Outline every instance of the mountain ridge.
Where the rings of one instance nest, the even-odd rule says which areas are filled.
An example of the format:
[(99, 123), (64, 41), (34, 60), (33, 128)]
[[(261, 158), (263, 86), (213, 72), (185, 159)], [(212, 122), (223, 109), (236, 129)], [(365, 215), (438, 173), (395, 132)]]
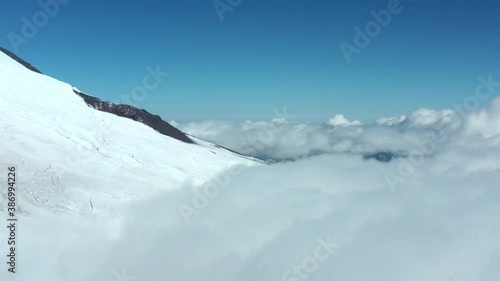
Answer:
[[(192, 136), (195, 145), (165, 135), (142, 123), (92, 108), (78, 95), (74, 93), (74, 86), (46, 75), (41, 75), (28, 69), (6, 54), (0, 52), (0, 107), (3, 113), (0, 117), (0, 139), (2, 162), (4, 166), (16, 166), (24, 178), (17, 191), (18, 204), (23, 210), (23, 214), (43, 212), (82, 214), (89, 212), (105, 216), (127, 203), (148, 198), (158, 193), (182, 188), (188, 183), (198, 186), (205, 185), (232, 167), (261, 165), (256, 159), (242, 156)], [(0, 201), (5, 200), (5, 193), (0, 191)]]
[(74, 93), (83, 98), (87, 105), (97, 110), (113, 114), (122, 117), (130, 119), (148, 126), (160, 133), (186, 143), (194, 144), (195, 142), (184, 133), (163, 120), (160, 116), (154, 115), (143, 109), (140, 109), (136, 107), (124, 104), (115, 104), (86, 94), (74, 88), (73, 89)]
[[(87, 105), (97, 110), (113, 114), (122, 117), (127, 118), (146, 125), (152, 128), (162, 134), (186, 143), (195, 144), (195, 142), (184, 133), (163, 120), (160, 116), (152, 114), (145, 110), (130, 105), (122, 104), (115, 104), (84, 93), (73, 87), (73, 92), (83, 99)], [(43, 73), (31, 64), (4, 48), (0, 47), (0, 50), (8, 56), (31, 71), (41, 74)]]
[(11, 58), (28, 69), (34, 72), (41, 74), (43, 74), (43, 73), (31, 64), (21, 58), (15, 54), (2, 47), (0, 47), (0, 51), (4, 53)]

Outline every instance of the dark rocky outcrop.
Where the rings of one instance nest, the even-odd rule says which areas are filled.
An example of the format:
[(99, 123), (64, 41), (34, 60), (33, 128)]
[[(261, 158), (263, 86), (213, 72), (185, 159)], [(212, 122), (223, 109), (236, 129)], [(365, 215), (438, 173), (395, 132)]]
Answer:
[(87, 105), (101, 111), (110, 113), (118, 116), (127, 118), (144, 124), (152, 128), (162, 134), (176, 139), (186, 143), (194, 143), (194, 141), (185, 134), (162, 119), (160, 116), (151, 114), (145, 110), (128, 105), (120, 104), (116, 104), (102, 100), (92, 96), (87, 95), (73, 88), (73, 90), (76, 94), (83, 98)]
[(363, 159), (367, 160), (372, 159), (376, 160), (383, 163), (387, 163), (394, 159), (395, 158), (400, 157), (400, 155), (396, 153), (388, 151), (384, 152), (380, 152), (368, 153), (363, 155)]
[(35, 72), (42, 74), (42, 72), (40, 71), (31, 64), (18, 57), (18, 56), (11, 52), (1, 47), (0, 46), (0, 51), (4, 53), (22, 65), (28, 69)]

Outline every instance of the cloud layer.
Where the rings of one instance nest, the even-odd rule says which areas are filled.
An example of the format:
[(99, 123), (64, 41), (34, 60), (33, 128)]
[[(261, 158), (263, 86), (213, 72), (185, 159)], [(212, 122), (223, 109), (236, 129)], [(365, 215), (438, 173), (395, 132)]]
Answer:
[(437, 135), (444, 140), (439, 143), (436, 150), (425, 156), (431, 156), (446, 146), (457, 145), (465, 139), (480, 135), (486, 137), (493, 137), (499, 133), (498, 111), (500, 102), (498, 97), (488, 107), (471, 112), (461, 112), (449, 109), (437, 110), (422, 108), (411, 113), (406, 117), (382, 118), (373, 124), (362, 125), (358, 120), (350, 121), (340, 114), (329, 120), (324, 124), (302, 123), (291, 120), (278, 119), (267, 121), (237, 123), (221, 121), (209, 121), (181, 124), (172, 122), (179, 128), (187, 133), (222, 145), (242, 153), (266, 159), (278, 160), (290, 160), (320, 154), (348, 154), (365, 155), (380, 152), (391, 152), (403, 155), (408, 155), (427, 139)]
[[(256, 153), (269, 155), (276, 159), (292, 158), (297, 161), (250, 167), (221, 174), (200, 188), (188, 184), (145, 201), (137, 202), (107, 217), (85, 216), (78, 218), (37, 214), (24, 218), (21, 253), (23, 269), (19, 275), (23, 280), (118, 280), (116, 274), (124, 274), (134, 281), (179, 280), (187, 281), (196, 280), (240, 281), (303, 280), (383, 281), (388, 280), (420, 281), (424, 280), (491, 281), (500, 278), (500, 208), (498, 204), (500, 171), (500, 98), (487, 107), (463, 116), (453, 111), (417, 110), (402, 121), (387, 125), (341, 126), (306, 124), (280, 120), (268, 122), (248, 122), (243, 124), (207, 122), (181, 125), (182, 129), (205, 138), (216, 139), (233, 148), (256, 149)], [(406, 155), (387, 164), (364, 160), (356, 154), (387, 149), (405, 151)], [(260, 138), (269, 130), (275, 133), (274, 137)], [(32, 253), (47, 253), (42, 260)]]

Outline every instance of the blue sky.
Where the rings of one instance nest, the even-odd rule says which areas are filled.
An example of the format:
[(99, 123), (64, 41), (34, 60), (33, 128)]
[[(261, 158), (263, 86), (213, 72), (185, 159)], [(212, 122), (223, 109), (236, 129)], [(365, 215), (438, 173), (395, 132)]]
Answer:
[[(47, 74), (72, 84), (86, 92), (106, 100), (117, 101), (124, 95), (129, 95), (134, 87), (142, 84), (148, 66), (170, 72), (170, 76), (148, 93), (147, 98), (138, 105), (165, 118), (183, 122), (210, 119), (235, 120), (259, 120), (273, 118), (273, 109), (286, 107), (301, 121), (323, 122), (337, 113), (367, 122), (377, 118), (405, 114), (419, 107), (443, 108), (452, 106), (475, 92), (478, 76), (492, 74), (500, 81), (500, 2), (492, 0), (459, 1), (401, 0), (402, 12), (393, 15), (390, 23), (348, 63), (339, 46), (342, 41), (353, 45), (356, 25), (363, 29), (373, 18), (369, 11), (387, 9), (388, 0), (308, 0), (243, 0), (220, 20), (211, 0), (118, 1), (72, 0), (60, 6), (58, 12), (26, 43), (18, 45), (18, 55), (32, 63)], [(3, 5), (1, 46), (13, 50), (8, 34), (13, 33), (22, 36), (23, 16), (32, 21), (36, 13), (42, 10), (37, 1), (13, 1)]]

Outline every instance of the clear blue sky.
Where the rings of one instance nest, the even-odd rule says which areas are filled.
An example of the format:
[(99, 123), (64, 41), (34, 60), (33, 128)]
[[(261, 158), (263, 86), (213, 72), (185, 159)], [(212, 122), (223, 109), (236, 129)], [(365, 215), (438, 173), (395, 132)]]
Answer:
[[(32, 63), (47, 74), (72, 84), (84, 91), (107, 100), (115, 101), (141, 83), (146, 74), (145, 67), (159, 65), (171, 75), (139, 105), (169, 120), (190, 121), (209, 119), (240, 120), (273, 118), (272, 109), (286, 107), (301, 120), (321, 122), (338, 113), (365, 121), (407, 113), (418, 107), (448, 108), (474, 92), (478, 75), (492, 74), (500, 80), (500, 3), (495, 0), (444, 1), (428, 0), (400, 0), (403, 9), (359, 55), (354, 55), (348, 64), (339, 46), (342, 41), (353, 45), (354, 26), (364, 27), (372, 18), (369, 11), (387, 8), (388, 0), (245, 0), (231, 12), (224, 13), (224, 21), (220, 20), (211, 0), (113, 0), (107, 1), (74, 0), (60, 6), (60, 10), (28, 43), (20, 45), (18, 55)], [(11, 32), (21, 35), (22, 17), (32, 20), (34, 14), (41, 9), (36, 1), (5, 1), (2, 6), (2, 33), (0, 45), (13, 51), (7, 35)]]

